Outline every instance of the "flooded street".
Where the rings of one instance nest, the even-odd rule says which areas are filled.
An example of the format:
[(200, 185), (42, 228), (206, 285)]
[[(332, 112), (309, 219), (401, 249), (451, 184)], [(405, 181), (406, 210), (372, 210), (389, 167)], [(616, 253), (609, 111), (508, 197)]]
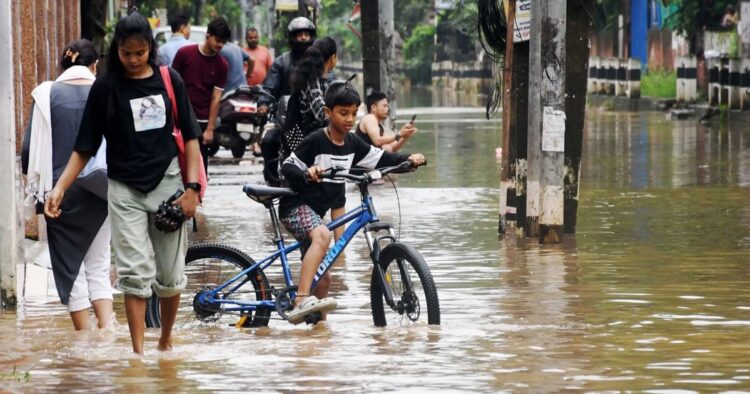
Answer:
[[(394, 223), (402, 239), (422, 252), (435, 278), (440, 298), (442, 326), (375, 328), (370, 313), (370, 267), (368, 251), (361, 234), (346, 250), (344, 259), (333, 272), (332, 296), (340, 303), (327, 322), (314, 327), (294, 326), (277, 319), (261, 330), (192, 325), (175, 328), (175, 351), (164, 355), (155, 351), (158, 330), (147, 330), (146, 356), (140, 359), (132, 356), (121, 296), (116, 298), (117, 325), (109, 331), (76, 333), (57, 297), (29, 299), (15, 312), (0, 315), (0, 390), (24, 392), (169, 392), (254, 391), (271, 392), (384, 391), (541, 392), (631, 390), (654, 392), (750, 391), (750, 131), (745, 123), (699, 125), (696, 120), (668, 121), (662, 113), (612, 113), (588, 111), (577, 234), (558, 246), (539, 246), (535, 239), (497, 238), (499, 179), (495, 150), (500, 144), (500, 121), (486, 121), (478, 108), (402, 109), (403, 118), (416, 111), (418, 132), (405, 149), (426, 154), (428, 166), (398, 177), (398, 194), (389, 183), (373, 189), (373, 198), (382, 220)], [(270, 220), (264, 208), (241, 193), (241, 184), (259, 181), (258, 166), (223, 163), (216, 165), (193, 242), (226, 242), (257, 259), (272, 251)], [(280, 283), (280, 267), (274, 264), (268, 274), (271, 283)], [(348, 193), (348, 208), (357, 203), (358, 193)], [(299, 256), (296, 252), (291, 259), (296, 273)]]

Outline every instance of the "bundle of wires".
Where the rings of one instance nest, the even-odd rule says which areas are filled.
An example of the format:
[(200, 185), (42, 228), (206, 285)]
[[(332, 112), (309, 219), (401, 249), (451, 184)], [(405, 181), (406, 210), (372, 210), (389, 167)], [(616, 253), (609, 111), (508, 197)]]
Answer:
[[(480, 43), (487, 54), (503, 69), (503, 62), (506, 46), (507, 20), (501, 0), (476, 0), (478, 9), (478, 19), (477, 23)], [(494, 79), (491, 85), (486, 106), (486, 115), (488, 119), (499, 109), (502, 102), (502, 90), (501, 77), (502, 73), (494, 73)]]

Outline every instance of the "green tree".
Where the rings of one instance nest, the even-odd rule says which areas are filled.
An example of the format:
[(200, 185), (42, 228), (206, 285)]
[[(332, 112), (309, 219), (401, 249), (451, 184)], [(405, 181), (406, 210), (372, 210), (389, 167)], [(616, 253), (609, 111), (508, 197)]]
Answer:
[(432, 13), (434, 6), (434, 0), (396, 0), (394, 3), (394, 27), (406, 42), (411, 35), (413, 31), (418, 28), (421, 24), (429, 23), (434, 16)]
[(665, 20), (665, 24), (673, 30), (682, 34), (691, 39), (698, 33), (708, 28), (719, 28), (726, 7), (730, 5), (736, 6), (737, 1), (733, 0), (663, 0), (663, 5), (668, 5), (675, 6), (676, 10)]
[[(361, 43), (359, 39), (347, 26), (354, 3), (350, 0), (323, 0), (321, 3), (323, 7), (321, 14), (318, 19), (318, 36), (329, 36), (335, 39), (338, 45), (338, 57), (344, 61), (348, 61), (361, 59)], [(358, 21), (354, 23), (354, 27), (359, 30), (361, 29)]]
[(208, 24), (213, 19), (217, 17), (222, 16), (227, 19), (228, 23), (232, 26), (239, 24), (241, 18), (242, 10), (236, 0), (206, 0), (203, 12), (203, 19), (201, 24)]
[(411, 80), (418, 83), (430, 83), (431, 79), (431, 69), (434, 51), (434, 47), (435, 25), (421, 24), (414, 28), (411, 35), (404, 43), (404, 65)]
[(239, 23), (242, 11), (236, 0), (140, 0), (136, 2), (139, 12), (147, 16), (152, 16), (157, 9), (164, 8), (168, 10), (168, 16), (177, 13), (182, 13), (192, 16), (192, 23), (199, 25), (205, 25), (212, 19), (217, 16), (222, 16), (226, 18), (231, 26)]

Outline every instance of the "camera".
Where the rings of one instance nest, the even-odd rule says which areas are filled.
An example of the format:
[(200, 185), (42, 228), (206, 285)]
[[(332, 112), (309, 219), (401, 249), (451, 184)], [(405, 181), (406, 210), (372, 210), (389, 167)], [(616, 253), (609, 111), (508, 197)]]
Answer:
[(154, 223), (157, 229), (165, 233), (173, 232), (179, 229), (187, 218), (184, 214), (179, 206), (171, 205), (176, 200), (183, 194), (183, 190), (177, 190), (168, 200), (161, 203), (154, 217)]

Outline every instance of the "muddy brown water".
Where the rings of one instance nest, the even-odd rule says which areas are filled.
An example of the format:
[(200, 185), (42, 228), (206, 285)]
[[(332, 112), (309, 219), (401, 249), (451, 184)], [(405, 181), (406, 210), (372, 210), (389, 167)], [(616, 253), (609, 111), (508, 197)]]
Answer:
[[(419, 111), (418, 132), (407, 148), (425, 153), (430, 165), (398, 179), (398, 199), (391, 186), (378, 187), (373, 193), (381, 217), (399, 226), (402, 239), (418, 248), (429, 263), (438, 287), (442, 313), (442, 326), (374, 328), (369, 309), (369, 264), (362, 236), (352, 242), (334, 276), (333, 293), (340, 305), (327, 322), (314, 327), (293, 326), (274, 319), (268, 328), (246, 329), (193, 325), (175, 330), (175, 351), (164, 355), (154, 351), (158, 332), (148, 329), (146, 356), (133, 358), (121, 298), (116, 298), (117, 325), (111, 330), (76, 333), (56, 299), (27, 299), (15, 313), (0, 314), (0, 389), (23, 392), (79, 392), (345, 391), (548, 392), (630, 390), (653, 392), (750, 391), (750, 132), (742, 121), (702, 126), (693, 121), (667, 121), (661, 113), (616, 114), (591, 111), (588, 115), (577, 235), (556, 246), (539, 246), (533, 239), (497, 238), (498, 176), (495, 149), (500, 144), (499, 121), (485, 121), (478, 112), (464, 113), (451, 108)], [(270, 224), (263, 207), (241, 195), (240, 185), (246, 178), (240, 174), (209, 190), (201, 219), (202, 231), (194, 240), (228, 243), (258, 257), (271, 250)]]

